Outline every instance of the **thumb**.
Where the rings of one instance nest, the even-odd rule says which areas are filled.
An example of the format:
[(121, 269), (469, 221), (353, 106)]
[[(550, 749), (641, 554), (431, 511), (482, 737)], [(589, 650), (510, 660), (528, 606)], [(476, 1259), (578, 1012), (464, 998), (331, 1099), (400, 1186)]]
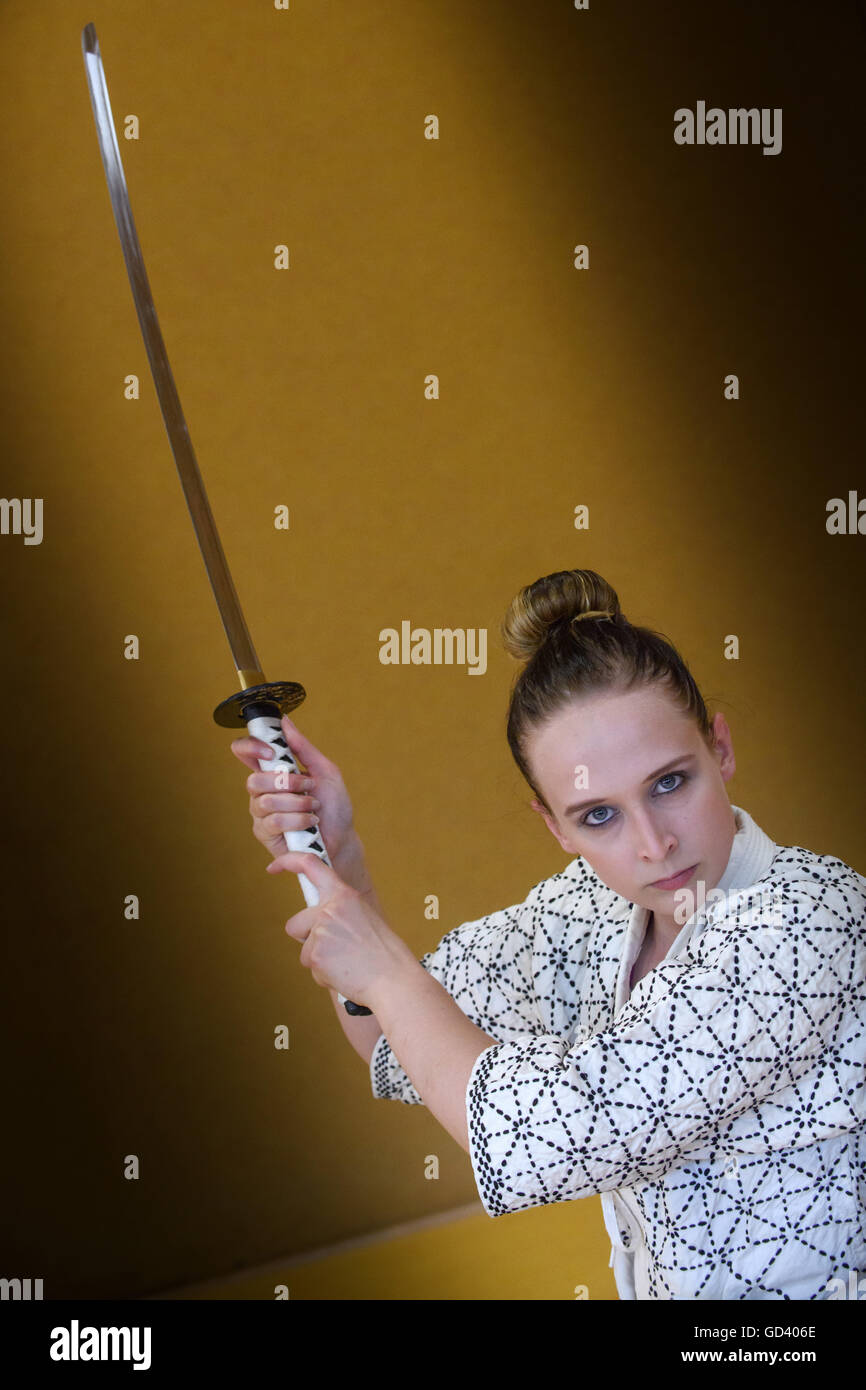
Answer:
[(323, 897), (329, 897), (334, 888), (342, 882), (335, 870), (317, 855), (308, 851), (291, 851), (274, 858), (266, 867), (266, 871), (272, 874), (287, 870), (297, 874), (304, 874), (318, 891), (320, 903)]
[(298, 757), (308, 770), (314, 773), (322, 771), (327, 761), (316, 747), (297, 727), (287, 715), (283, 715), (281, 720), (284, 736), (292, 752)]

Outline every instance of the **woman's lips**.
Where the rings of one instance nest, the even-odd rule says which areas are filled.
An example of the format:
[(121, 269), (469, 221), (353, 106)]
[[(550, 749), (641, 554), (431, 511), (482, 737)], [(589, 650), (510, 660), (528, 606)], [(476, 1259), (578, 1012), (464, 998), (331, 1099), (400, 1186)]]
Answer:
[(683, 886), (689, 879), (697, 866), (696, 864), (682, 871), (673, 878), (663, 879), (653, 882), (650, 886), (657, 889), (664, 890), (674, 890)]

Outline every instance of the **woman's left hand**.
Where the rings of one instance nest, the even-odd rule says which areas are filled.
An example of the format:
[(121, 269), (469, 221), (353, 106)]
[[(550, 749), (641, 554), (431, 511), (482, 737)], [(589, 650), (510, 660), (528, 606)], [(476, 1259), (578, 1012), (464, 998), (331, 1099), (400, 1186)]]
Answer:
[(335, 989), (347, 998), (376, 1012), (375, 1004), (383, 987), (387, 989), (407, 967), (419, 968), (418, 961), (404, 941), (395, 934), (362, 893), (346, 884), (333, 869), (313, 853), (296, 851), (276, 857), (267, 867), (267, 873), (286, 871), (304, 874), (318, 890), (319, 900), (316, 905), (306, 907), (288, 920), (285, 932), (303, 944), (299, 960), (311, 973), (316, 984)]

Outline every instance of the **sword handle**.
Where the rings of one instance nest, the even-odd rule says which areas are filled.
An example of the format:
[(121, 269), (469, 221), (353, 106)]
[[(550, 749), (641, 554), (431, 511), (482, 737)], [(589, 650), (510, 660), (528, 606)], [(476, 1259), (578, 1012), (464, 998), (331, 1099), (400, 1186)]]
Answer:
[[(274, 771), (283, 766), (290, 773), (297, 773), (299, 769), (296, 761), (284, 738), (279, 716), (257, 715), (247, 721), (247, 729), (251, 736), (269, 745), (274, 751), (273, 760), (259, 759), (260, 770)], [(322, 838), (318, 828), (283, 831), (287, 846), (290, 851), (312, 852), (333, 868)], [(297, 874), (308, 907), (316, 905), (319, 900), (318, 888), (302, 873)], [(338, 992), (338, 999), (350, 1015), (371, 1015), (372, 1010), (347, 999)]]

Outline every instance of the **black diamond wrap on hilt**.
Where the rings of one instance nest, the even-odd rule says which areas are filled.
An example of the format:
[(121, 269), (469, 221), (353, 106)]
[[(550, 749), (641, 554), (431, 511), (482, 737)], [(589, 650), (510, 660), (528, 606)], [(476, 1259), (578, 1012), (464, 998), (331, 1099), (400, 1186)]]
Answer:
[[(280, 704), (262, 697), (268, 686), (258, 686), (245, 693), (249, 698), (242, 706), (242, 718), (251, 736), (267, 744), (273, 749), (274, 757), (270, 760), (258, 760), (261, 771), (273, 771), (282, 766), (290, 774), (299, 772), (298, 765), (286, 741), (282, 730)], [(331, 867), (331, 862), (318, 827), (283, 832), (288, 850), (313, 853)], [(298, 878), (308, 906), (314, 906), (319, 900), (318, 890), (303, 873), (299, 873)], [(350, 1000), (338, 992), (338, 999), (350, 1015), (371, 1015), (371, 1010)], [(242, 697), (233, 697), (218, 708), (215, 717), (226, 703), (244, 702)]]

